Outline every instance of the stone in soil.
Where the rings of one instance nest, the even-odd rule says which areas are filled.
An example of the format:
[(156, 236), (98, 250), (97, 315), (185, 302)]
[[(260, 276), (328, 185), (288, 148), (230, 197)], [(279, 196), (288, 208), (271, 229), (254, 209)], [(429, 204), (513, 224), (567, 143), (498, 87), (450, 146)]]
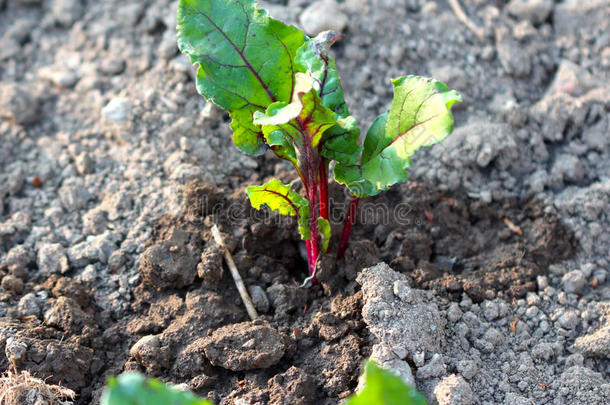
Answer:
[(201, 261), (197, 266), (197, 273), (199, 277), (208, 288), (215, 288), (221, 280), (223, 275), (223, 265), (222, 267), (223, 259), (224, 249), (214, 243), (205, 247), (201, 254)]
[(267, 382), (270, 403), (279, 405), (302, 404), (314, 404), (316, 399), (316, 387), (314, 378), (301, 369), (291, 366), (286, 372), (276, 375)]
[(576, 339), (574, 343), (574, 349), (581, 353), (587, 357), (596, 357), (602, 359), (607, 359), (610, 355), (610, 325), (606, 325), (592, 333), (581, 336)]
[(170, 352), (168, 347), (162, 346), (159, 337), (154, 335), (148, 335), (141, 338), (132, 346), (129, 353), (133, 358), (149, 372), (159, 371), (169, 366), (169, 356)]
[(431, 301), (431, 293), (411, 288), (405, 275), (395, 272), (386, 263), (381, 263), (376, 266), (365, 269), (359, 274), (356, 280), (362, 287), (364, 304), (362, 310), (363, 318), (372, 334), (383, 343), (391, 347), (402, 347), (405, 351), (402, 357), (412, 359), (420, 353), (438, 353), (445, 337), (445, 320), (440, 316), (437, 305)]
[(39, 270), (44, 274), (61, 273), (66, 273), (69, 269), (69, 264), (65, 248), (59, 244), (41, 244), (38, 249), (38, 261), (37, 261)]
[(552, 0), (511, 0), (506, 6), (507, 11), (512, 15), (521, 19), (526, 19), (534, 23), (541, 23), (545, 21), (553, 10), (554, 4)]
[(474, 402), (472, 390), (469, 385), (464, 379), (463, 377), (455, 375), (450, 375), (450, 376), (443, 378), (439, 383), (434, 390), (435, 397), (439, 405), (469, 405)]
[(348, 17), (342, 12), (337, 3), (333, 0), (318, 0), (307, 7), (300, 16), (300, 22), (307, 35), (314, 36), (323, 31), (330, 30), (341, 33), (348, 23)]
[(39, 111), (39, 103), (38, 99), (23, 87), (15, 83), (0, 82), (0, 118), (11, 120), (20, 125), (26, 125), (35, 123), (40, 118)]
[(224, 326), (215, 330), (210, 337), (205, 339), (204, 346), (205, 354), (212, 364), (234, 371), (249, 370), (271, 367), (279, 362), (285, 352), (285, 346), (281, 335), (267, 323), (254, 321)]
[(144, 251), (139, 269), (141, 275), (145, 283), (159, 290), (164, 290), (172, 288), (181, 288), (192, 284), (197, 274), (197, 265), (199, 258), (196, 252), (196, 248), (190, 241), (190, 237), (188, 233), (177, 231), (171, 240), (160, 242), (151, 246)]

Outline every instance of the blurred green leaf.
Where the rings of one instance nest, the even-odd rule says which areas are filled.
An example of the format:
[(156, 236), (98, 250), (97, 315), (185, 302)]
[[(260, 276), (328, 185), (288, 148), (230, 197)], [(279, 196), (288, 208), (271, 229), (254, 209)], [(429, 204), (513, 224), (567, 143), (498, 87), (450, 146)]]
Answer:
[(345, 403), (345, 405), (428, 405), (425, 397), (415, 390), (404, 383), (399, 377), (388, 371), (379, 367), (372, 360), (367, 360), (364, 365), (364, 370), (365, 386), (360, 392), (350, 397)]
[(182, 391), (172, 388), (158, 380), (153, 378), (149, 378), (139, 373), (129, 372), (117, 377), (110, 377), (101, 399), (101, 405), (214, 405), (208, 400), (200, 398), (189, 392)]

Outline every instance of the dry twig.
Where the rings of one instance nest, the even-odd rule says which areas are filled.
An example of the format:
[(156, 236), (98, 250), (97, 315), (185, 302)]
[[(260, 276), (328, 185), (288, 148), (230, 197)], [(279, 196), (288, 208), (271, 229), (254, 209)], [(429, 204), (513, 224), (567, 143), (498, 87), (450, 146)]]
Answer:
[(211, 227), (211, 231), (216, 243), (224, 249), (224, 256), (230, 271), (243, 302), (252, 321), (259, 317), (239, 273), (234, 261), (229, 251), (226, 247), (216, 224)]
[(523, 232), (520, 227), (516, 225), (506, 217), (505, 218), (504, 216), (503, 221), (512, 232), (520, 236), (523, 236)]
[(458, 0), (449, 0), (449, 3), (451, 6), (458, 19), (469, 29), (481, 40), (483, 40), (485, 35), (484, 36), (484, 31), (482, 28), (475, 25), (464, 12)]

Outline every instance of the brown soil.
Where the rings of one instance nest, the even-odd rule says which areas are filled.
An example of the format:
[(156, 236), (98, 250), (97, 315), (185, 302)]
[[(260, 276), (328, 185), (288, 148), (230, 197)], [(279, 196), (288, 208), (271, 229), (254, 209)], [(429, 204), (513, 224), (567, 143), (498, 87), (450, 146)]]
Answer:
[[(361, 318), (361, 294), (354, 280), (358, 270), (383, 260), (410, 276), (417, 286), (434, 289), (453, 300), (460, 300), (464, 292), (476, 301), (496, 296), (520, 297), (536, 288), (535, 276), (547, 273), (550, 263), (569, 257), (575, 250), (572, 236), (551, 210), (534, 200), (509, 200), (485, 204), (462, 193), (450, 195), (413, 182), (369, 201), (363, 201), (351, 244), (344, 258), (336, 263), (331, 254), (324, 257), (324, 270), (318, 275), (322, 283), (307, 290), (299, 287), (306, 268), (292, 221), (254, 212), (241, 191), (230, 194), (195, 181), (184, 189), (185, 210), (180, 217), (160, 220), (140, 261), (141, 284), (136, 288), (130, 316), (113, 320), (105, 312), (93, 309), (87, 290), (69, 278), (52, 276), (38, 287), (37, 280), (29, 281), (24, 289), (52, 296), (53, 307), (44, 314), (45, 324), (25, 319), (1, 326), (3, 330), (12, 330), (39, 358), (28, 357), (26, 368), (39, 376), (55, 375), (50, 381), (60, 380), (79, 393), (79, 404), (99, 397), (106, 375), (135, 369), (176, 382), (185, 382), (197, 393), (222, 404), (241, 398), (247, 401), (277, 404), (332, 404), (354, 391), (362, 360), (370, 354), (372, 340)], [(208, 229), (217, 222), (248, 288), (258, 286), (267, 296), (256, 301), (262, 319), (250, 323), (231, 279), (219, 272), (221, 260)], [(331, 189), (337, 207), (343, 200), (337, 188)]]

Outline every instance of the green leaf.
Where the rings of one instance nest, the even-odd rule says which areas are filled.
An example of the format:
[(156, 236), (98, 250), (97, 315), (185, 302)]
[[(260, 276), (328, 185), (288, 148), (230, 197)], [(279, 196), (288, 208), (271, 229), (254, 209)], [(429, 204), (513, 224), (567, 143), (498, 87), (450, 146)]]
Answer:
[(234, 131), (234, 142), (239, 149), (250, 154), (261, 154), (265, 148), (260, 128), (252, 123), (252, 116), (255, 111), (263, 111), (275, 101), (291, 101), (294, 84), (294, 60), (297, 51), (305, 41), (303, 33), (294, 27), (268, 17), (266, 11), (256, 8), (255, 0), (180, 0), (178, 6), (177, 30), (178, 48), (189, 57), (192, 63), (199, 64), (197, 75), (197, 89), (204, 96), (230, 112), (233, 121), (231, 125)]
[(369, 360), (365, 362), (364, 367), (365, 386), (361, 392), (348, 398), (344, 405), (428, 405), (425, 397), (415, 390), (407, 385), (397, 376), (392, 373), (377, 366), (374, 362)]
[(327, 51), (340, 34), (332, 31), (324, 31), (312, 39), (307, 39), (297, 52), (295, 63), (296, 69), (301, 72), (308, 72), (315, 80), (314, 85), (322, 101), (323, 105), (333, 111), (338, 124), (327, 131), (324, 136), (323, 143), (322, 156), (330, 160), (335, 160), (342, 164), (347, 165), (356, 163), (361, 151), (359, 140), (360, 130), (353, 117), (349, 113), (334, 58)]
[(353, 193), (359, 197), (372, 196), (408, 178), (408, 169), (411, 165), (411, 156), (422, 147), (435, 144), (443, 140), (453, 131), (453, 117), (449, 109), (456, 102), (462, 101), (460, 95), (442, 83), (432, 79), (415, 76), (408, 76), (393, 80), (394, 90), (394, 97), (390, 111), (378, 117), (373, 123), (366, 136), (360, 165), (336, 165), (334, 174), (337, 181), (348, 186)]
[(308, 38), (302, 46), (298, 49), (295, 60), (296, 69), (300, 72), (306, 73), (309, 72), (316, 80), (316, 88), (324, 106), (330, 109), (341, 117), (345, 117), (349, 115), (348, 109), (344, 97), (344, 93), (334, 58), (327, 52), (339, 35), (338, 33), (330, 31), (324, 31), (314, 38)]
[(300, 150), (307, 144), (312, 148), (316, 148), (325, 132), (336, 124), (333, 112), (321, 104), (321, 100), (313, 86), (315, 81), (311, 76), (298, 72), (295, 76), (295, 86), (291, 103), (278, 102), (271, 104), (264, 113), (258, 111), (254, 113), (254, 123), (262, 127), (263, 133), (270, 144), (279, 144), (278, 140), (272, 138), (271, 134), (278, 136), (282, 133), (284, 138), (294, 145), (295, 149)]
[(273, 179), (263, 185), (247, 187), (246, 192), (250, 200), (252, 207), (259, 210), (263, 204), (285, 216), (296, 216), (299, 226), (299, 233), (304, 240), (310, 239), (309, 215), (309, 202), (302, 196), (290, 188), (290, 186), (282, 183), (278, 179)]
[(325, 252), (328, 250), (328, 246), (331, 238), (331, 226), (329, 221), (322, 217), (318, 217), (317, 224), (318, 230), (320, 237), (320, 242), (322, 247), (322, 251)]
[(294, 146), (287, 137), (285, 132), (279, 128), (278, 130), (272, 131), (265, 137), (267, 143), (278, 157), (282, 159), (289, 160), (296, 168), (298, 163)]
[(329, 160), (334, 160), (343, 165), (348, 165), (355, 164), (358, 160), (362, 150), (359, 139), (360, 135), (360, 129), (351, 115), (337, 120), (337, 124), (324, 133), (321, 155)]
[(197, 397), (193, 393), (178, 390), (170, 387), (158, 380), (152, 378), (148, 378), (139, 373), (131, 372), (119, 376), (118, 378), (114, 377), (109, 378), (106, 388), (101, 399), (101, 405), (166, 405), (170, 404), (175, 405), (212, 405), (211, 401)]

